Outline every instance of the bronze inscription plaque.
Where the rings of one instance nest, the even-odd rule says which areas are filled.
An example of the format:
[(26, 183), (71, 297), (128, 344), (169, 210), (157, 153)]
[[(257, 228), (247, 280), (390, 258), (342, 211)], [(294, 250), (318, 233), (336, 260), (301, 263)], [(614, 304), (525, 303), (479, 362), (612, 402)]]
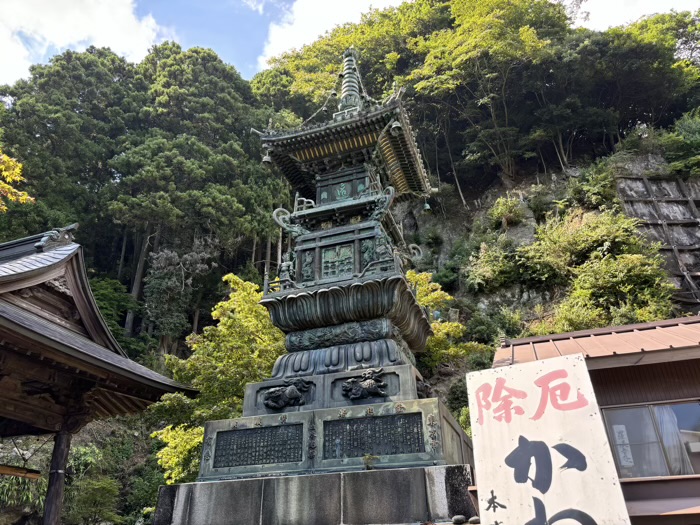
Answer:
[(213, 464), (213, 468), (221, 468), (280, 463), (301, 462), (303, 445), (303, 424), (290, 424), (280, 426), (243, 429), (218, 432), (216, 439)]
[(403, 414), (324, 421), (324, 436), (323, 455), (324, 459), (341, 459), (345, 457), (361, 457), (367, 454), (379, 456), (400, 454), (421, 453), (425, 452), (422, 419), (422, 413), (409, 413)]

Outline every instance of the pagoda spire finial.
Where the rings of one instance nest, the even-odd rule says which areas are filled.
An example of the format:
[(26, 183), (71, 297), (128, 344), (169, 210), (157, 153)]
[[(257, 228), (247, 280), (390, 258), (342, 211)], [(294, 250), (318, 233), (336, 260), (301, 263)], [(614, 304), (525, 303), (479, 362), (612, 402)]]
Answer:
[(343, 55), (343, 70), (340, 76), (342, 79), (341, 98), (338, 106), (339, 111), (343, 111), (354, 108), (362, 109), (361, 83), (357, 67), (357, 61), (358, 55), (356, 50), (351, 46)]

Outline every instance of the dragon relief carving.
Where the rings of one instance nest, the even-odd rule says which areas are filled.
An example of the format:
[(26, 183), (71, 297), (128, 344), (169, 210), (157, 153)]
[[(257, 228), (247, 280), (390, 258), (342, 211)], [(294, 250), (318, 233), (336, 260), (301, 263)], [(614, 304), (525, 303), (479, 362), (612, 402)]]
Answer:
[(388, 212), (394, 199), (395, 191), (393, 187), (390, 186), (385, 189), (383, 194), (377, 199), (377, 203), (376, 207), (368, 219), (373, 220), (381, 221)]
[(387, 397), (388, 395), (384, 389), (388, 385), (381, 379), (384, 373), (383, 368), (365, 370), (360, 377), (351, 378), (345, 381), (342, 385), (342, 395), (352, 400), (365, 399), (371, 397)]
[(305, 400), (304, 393), (309, 391), (313, 383), (300, 378), (291, 378), (284, 381), (284, 386), (274, 387), (265, 391), (263, 395), (263, 403), (267, 408), (274, 409), (281, 409), (290, 406), (301, 406), (305, 404)]

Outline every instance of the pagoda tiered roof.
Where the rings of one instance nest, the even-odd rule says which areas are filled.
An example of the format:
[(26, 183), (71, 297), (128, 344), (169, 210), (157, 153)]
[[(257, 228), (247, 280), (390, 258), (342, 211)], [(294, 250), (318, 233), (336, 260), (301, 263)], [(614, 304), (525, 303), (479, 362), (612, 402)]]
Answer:
[(315, 177), (350, 166), (372, 162), (374, 155), (380, 155), (387, 172), (388, 183), (396, 189), (397, 197), (412, 195), (424, 195), (430, 193), (430, 183), (405, 110), (397, 97), (385, 103), (358, 110), (337, 113), (332, 121), (289, 131), (267, 131), (262, 137), (263, 145), (271, 159), (280, 169), (295, 189), (305, 198), (315, 198)]

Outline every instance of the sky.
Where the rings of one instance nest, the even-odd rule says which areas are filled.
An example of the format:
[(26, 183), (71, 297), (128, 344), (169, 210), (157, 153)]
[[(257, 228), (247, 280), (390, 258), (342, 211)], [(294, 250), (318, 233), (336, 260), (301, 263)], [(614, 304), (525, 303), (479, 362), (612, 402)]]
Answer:
[[(399, 5), (401, 0), (42, 0), (0, 0), (0, 85), (28, 77), (30, 64), (47, 62), (50, 57), (67, 49), (82, 50), (91, 45), (108, 47), (132, 61), (140, 61), (152, 46), (165, 40), (174, 40), (186, 48), (197, 46), (213, 48), (225, 62), (233, 65), (247, 79), (265, 67), (268, 58), (309, 43), (339, 24), (359, 21), (362, 14), (372, 9)], [(644, 15), (671, 10), (697, 10), (700, 6), (699, 0), (587, 0), (582, 7), (590, 16), (582, 24), (596, 30), (631, 22)]]

